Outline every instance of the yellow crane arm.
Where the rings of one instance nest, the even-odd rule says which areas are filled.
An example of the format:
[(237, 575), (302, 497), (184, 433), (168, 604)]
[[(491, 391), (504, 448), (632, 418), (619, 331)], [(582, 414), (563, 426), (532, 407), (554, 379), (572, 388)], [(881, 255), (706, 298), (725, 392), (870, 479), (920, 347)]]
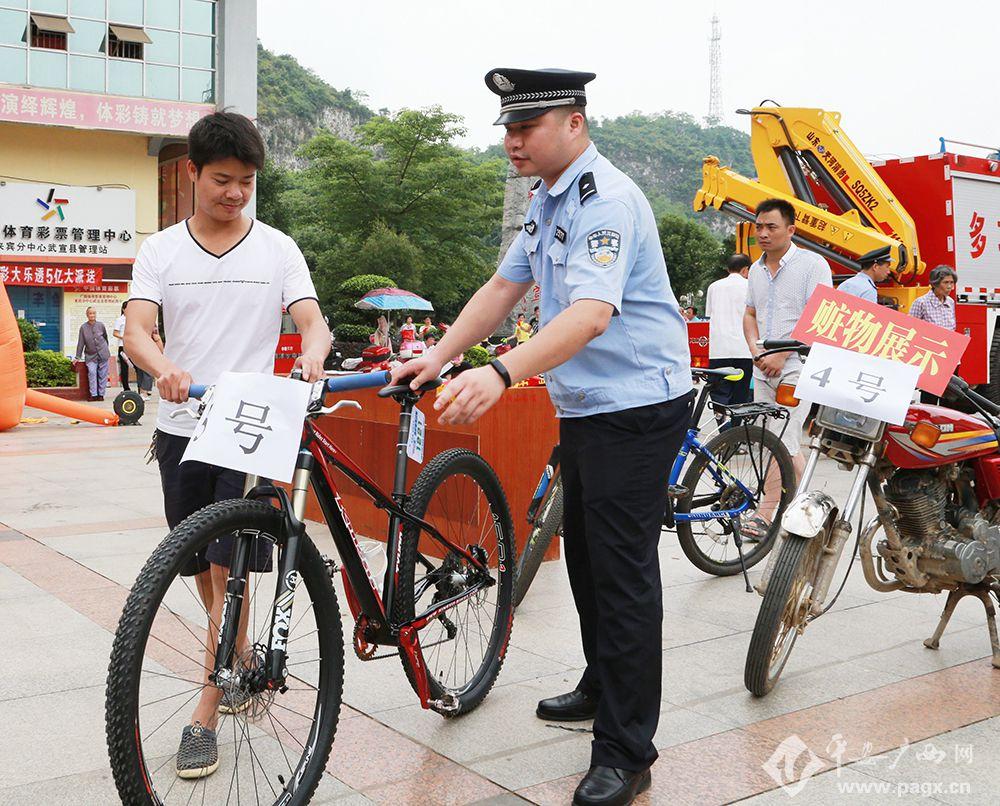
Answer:
[[(896, 280), (904, 282), (924, 269), (912, 218), (839, 126), (841, 114), (818, 109), (775, 107), (758, 107), (748, 112), (751, 117), (751, 150), (758, 177), (754, 181), (720, 165), (718, 158), (708, 156), (703, 163), (703, 182), (693, 201), (696, 212), (711, 207), (752, 222), (757, 205), (766, 198), (781, 198), (790, 202), (796, 210), (796, 241), (853, 270), (860, 268), (854, 258), (886, 245), (890, 246)], [(827, 202), (818, 202), (813, 188), (821, 188)]]

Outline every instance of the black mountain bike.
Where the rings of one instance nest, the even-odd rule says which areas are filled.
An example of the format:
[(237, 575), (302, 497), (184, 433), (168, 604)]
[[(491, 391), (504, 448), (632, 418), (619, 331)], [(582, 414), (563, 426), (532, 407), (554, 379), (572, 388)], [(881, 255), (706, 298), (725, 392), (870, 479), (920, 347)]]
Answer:
[[(492, 688), (502, 666), (512, 627), (515, 548), (507, 501), (494, 471), (480, 456), (465, 450), (445, 450), (426, 465), (408, 493), (406, 443), (417, 395), (406, 386), (388, 386), (378, 393), (401, 404), (393, 491), (388, 495), (312, 423), (315, 416), (358, 403), (344, 400), (329, 408), (322, 406), (326, 394), (384, 385), (390, 380), (387, 372), (332, 378), (314, 384), (290, 494), (263, 479), (250, 476), (245, 498), (216, 503), (190, 516), (166, 537), (142, 569), (129, 596), (116, 633), (108, 675), (106, 713), (108, 747), (114, 778), (122, 801), (129, 804), (200, 803), (306, 804), (321, 781), (334, 739), (341, 702), (344, 661), (343, 632), (333, 581), (339, 569), (354, 622), (352, 643), (360, 660), (376, 659), (379, 645), (393, 648), (423, 706), (450, 718), (474, 709)], [(219, 768), (210, 776), (188, 781), (175, 775), (177, 740), (190, 717), (194, 700), (208, 687), (220, 688), (226, 707), (218, 724)], [(381, 586), (376, 582), (336, 489), (334, 468), (388, 513), (387, 568)], [(224, 602), (207, 608), (196, 578), (181, 574), (196, 555), (221, 536), (234, 536)], [(344, 567), (321, 555), (307, 533), (302, 517), (311, 484)], [(190, 394), (204, 399), (193, 415), (200, 416), (212, 391), (193, 387)], [(263, 546), (270, 570), (257, 572)], [(420, 394), (440, 385), (439, 380), (423, 385)]]

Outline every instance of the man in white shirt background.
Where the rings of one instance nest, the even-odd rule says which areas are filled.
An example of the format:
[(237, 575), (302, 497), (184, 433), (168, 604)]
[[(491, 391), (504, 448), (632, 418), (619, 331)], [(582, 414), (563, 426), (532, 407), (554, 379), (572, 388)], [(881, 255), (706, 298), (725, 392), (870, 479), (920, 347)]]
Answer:
[[(709, 368), (732, 367), (742, 369), (744, 373), (743, 379), (739, 381), (722, 381), (711, 394), (713, 402), (723, 405), (734, 405), (750, 402), (750, 384), (753, 366), (751, 354), (743, 333), (743, 319), (746, 308), (747, 286), (747, 277), (751, 263), (750, 258), (742, 254), (733, 254), (726, 261), (727, 276), (712, 283), (708, 288), (706, 296), (705, 313), (710, 323), (709, 336)], [(717, 411), (716, 418), (721, 424), (724, 416)]]

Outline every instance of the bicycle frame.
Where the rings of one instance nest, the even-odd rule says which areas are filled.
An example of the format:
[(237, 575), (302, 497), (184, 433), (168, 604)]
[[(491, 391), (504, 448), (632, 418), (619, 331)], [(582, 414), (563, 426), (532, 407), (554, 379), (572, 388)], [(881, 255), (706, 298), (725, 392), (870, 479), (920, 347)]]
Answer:
[[(382, 491), (375, 481), (307, 418), (303, 426), (303, 434), (292, 483), (292, 496), (270, 483), (258, 484), (256, 477), (247, 477), (247, 498), (277, 498), (285, 517), (285, 533), (279, 554), (275, 601), (267, 654), (268, 688), (283, 688), (285, 681), (285, 655), (297, 574), (299, 545), (305, 530), (303, 520), (308, 489), (311, 483), (343, 564), (342, 573), (349, 606), (356, 619), (365, 619), (374, 643), (401, 647), (413, 671), (422, 708), (432, 707), (424, 660), (416, 633), (433, 619), (495, 583), (487, 568), (471, 551), (448, 540), (431, 523), (406, 512), (407, 435), (417, 395), (407, 393), (402, 400), (394, 486), (391, 496)], [(459, 556), (483, 576), (462, 592), (436, 603), (408, 622), (394, 623), (392, 617), (398, 582), (398, 567), (404, 524), (415, 526), (447, 550)], [(381, 591), (369, 568), (357, 536), (341, 500), (332, 473), (335, 467), (391, 516), (386, 540), (388, 561)], [(242, 601), (250, 554), (246, 540), (236, 540), (220, 627), (213, 680), (218, 683), (230, 678), (239, 613), (234, 611), (237, 602)], [(417, 560), (431, 571), (433, 567), (420, 553)]]
[[(687, 522), (734, 518), (757, 504), (755, 494), (730, 472), (728, 468), (698, 440), (697, 436), (700, 431), (698, 427), (690, 427), (687, 432), (683, 443), (674, 462), (669, 478), (669, 485), (676, 485), (679, 481), (688, 456), (693, 452), (704, 455), (708, 461), (707, 468), (715, 483), (724, 487), (734, 483), (744, 495), (743, 503), (735, 509), (700, 512), (672, 512), (674, 521)], [(691, 505), (698, 505), (700, 501), (693, 501)]]

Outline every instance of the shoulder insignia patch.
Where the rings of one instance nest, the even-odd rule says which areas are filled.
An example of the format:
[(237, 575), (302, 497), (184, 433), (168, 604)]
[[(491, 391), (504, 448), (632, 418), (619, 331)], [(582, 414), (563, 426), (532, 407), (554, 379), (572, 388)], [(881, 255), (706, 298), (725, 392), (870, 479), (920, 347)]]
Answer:
[(555, 239), (561, 243), (566, 243), (567, 233), (562, 227), (557, 225), (555, 228)]
[(592, 172), (586, 172), (579, 178), (578, 186), (581, 203), (586, 201), (589, 197), (597, 193), (596, 183)]
[(531, 220), (525, 223), (523, 228), (526, 233), (530, 236), (534, 235), (537, 229), (537, 223), (533, 220)]
[(606, 229), (601, 229), (591, 232), (587, 237), (588, 250), (591, 261), (597, 266), (606, 267), (615, 263), (618, 258), (620, 250), (620, 234), (614, 230)]

